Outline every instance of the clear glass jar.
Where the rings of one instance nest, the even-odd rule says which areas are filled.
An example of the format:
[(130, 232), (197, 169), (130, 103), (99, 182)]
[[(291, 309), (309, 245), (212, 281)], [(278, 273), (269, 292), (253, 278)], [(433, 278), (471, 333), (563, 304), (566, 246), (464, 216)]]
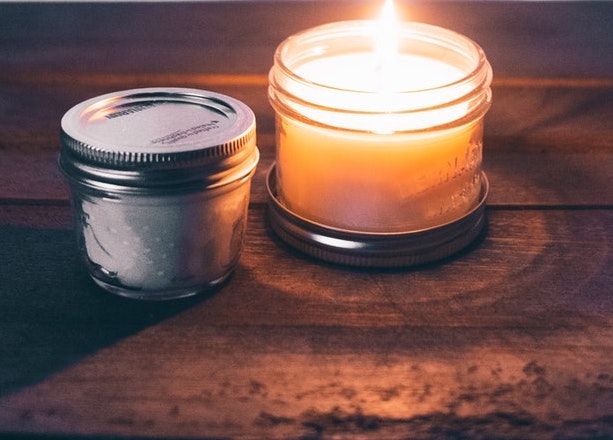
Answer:
[[(408, 234), (450, 224), (467, 216), (483, 203), (486, 183), (482, 170), (483, 118), (490, 106), (492, 70), (481, 48), (469, 38), (446, 29), (421, 23), (406, 22), (398, 24), (394, 38), (397, 50), (383, 62), (378, 51), (379, 23), (372, 21), (346, 21), (319, 26), (293, 35), (278, 46), (269, 76), (269, 99), (276, 113), (277, 146), (273, 196), (279, 208), (300, 219), (297, 223), (312, 222), (320, 237), (323, 233), (328, 242), (342, 235)], [(349, 245), (363, 248), (364, 240)], [(366, 241), (381, 241), (381, 236)]]
[(251, 179), (259, 158), (255, 135), (255, 115), (245, 104), (230, 97), (207, 91), (178, 88), (149, 88), (117, 92), (90, 99), (70, 109), (63, 117), (61, 134), (62, 142), (59, 164), (70, 185), (75, 216), (75, 226), (80, 252), (93, 280), (108, 291), (122, 296), (141, 299), (168, 299), (189, 296), (221, 283), (232, 273), (241, 253), (246, 225)]

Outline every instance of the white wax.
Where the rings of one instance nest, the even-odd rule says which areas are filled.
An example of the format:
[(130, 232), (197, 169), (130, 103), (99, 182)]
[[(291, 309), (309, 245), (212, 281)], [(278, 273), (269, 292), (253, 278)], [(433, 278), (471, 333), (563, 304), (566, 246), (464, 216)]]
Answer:
[(89, 264), (94, 266), (95, 280), (99, 279), (120, 291), (124, 290), (132, 296), (141, 291), (141, 297), (153, 297), (177, 290), (193, 288), (197, 290), (217, 283), (229, 275), (239, 256), (246, 223), (250, 180), (230, 190), (223, 188), (212, 192), (167, 196), (126, 196), (111, 198), (83, 197), (78, 203), (78, 217)]

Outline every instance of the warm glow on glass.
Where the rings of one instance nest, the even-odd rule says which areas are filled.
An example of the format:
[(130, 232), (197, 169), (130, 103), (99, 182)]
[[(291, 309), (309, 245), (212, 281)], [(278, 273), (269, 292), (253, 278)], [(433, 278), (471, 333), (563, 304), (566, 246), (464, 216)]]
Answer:
[[(319, 224), (350, 231), (397, 233), (440, 226), (465, 215), (478, 203), (481, 192), (481, 117), (489, 105), (487, 89), (482, 87), (480, 77), (489, 82), (488, 64), (480, 65), (480, 53), (474, 44), (460, 35), (441, 28), (420, 23), (397, 21), (392, 0), (385, 0), (381, 13), (375, 20), (351, 21), (332, 23), (307, 30), (288, 38), (278, 48), (270, 78), (269, 96), (277, 114), (277, 187), (280, 200), (290, 211)], [(477, 68), (481, 69), (473, 82), (470, 77)]]

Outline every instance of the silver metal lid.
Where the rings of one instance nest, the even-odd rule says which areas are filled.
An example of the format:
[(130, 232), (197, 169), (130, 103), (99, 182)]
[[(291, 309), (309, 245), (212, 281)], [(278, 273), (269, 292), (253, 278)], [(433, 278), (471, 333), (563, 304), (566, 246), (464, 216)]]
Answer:
[(489, 190), (489, 183), (484, 172), (481, 177), (482, 186), (479, 202), (471, 211), (455, 221), (439, 226), (421, 230), (393, 233), (378, 233), (344, 230), (320, 224), (297, 215), (289, 210), (277, 197), (275, 164), (269, 170), (266, 182), (269, 196), (269, 220), (272, 230), (287, 244), (307, 254), (325, 261), (352, 266), (389, 268), (411, 266), (436, 261), (451, 256), (467, 246), (478, 237), (486, 223), (485, 204)]
[(183, 88), (145, 88), (115, 92), (90, 99), (71, 108), (63, 117), (61, 123), (61, 141), (60, 166), (67, 176), (82, 181), (98, 181), (127, 186), (154, 186), (185, 183), (196, 180), (210, 184), (226, 177), (228, 171), (247, 161), (249, 170), (257, 153), (255, 138), (255, 116), (247, 105), (231, 97), (208, 91)]

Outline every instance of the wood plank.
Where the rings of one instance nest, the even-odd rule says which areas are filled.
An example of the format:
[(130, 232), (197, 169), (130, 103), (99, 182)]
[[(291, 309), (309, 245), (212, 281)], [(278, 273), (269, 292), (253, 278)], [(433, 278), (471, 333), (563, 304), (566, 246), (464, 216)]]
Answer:
[[(484, 147), (484, 165), (492, 184), (492, 193), (489, 202), (493, 205), (572, 206), (611, 206), (613, 199), (613, 127), (613, 88), (587, 87), (532, 87), (524, 85), (514, 86), (507, 85), (494, 88), (494, 104), (487, 117)], [(67, 200), (67, 188), (57, 168), (57, 154), (59, 150), (59, 122), (64, 111), (75, 103), (102, 92), (105, 86), (88, 84), (73, 87), (63, 83), (35, 88), (17, 87), (0, 88), (0, 96), (5, 106), (6, 117), (0, 130), (0, 198), (8, 201)], [(254, 181), (253, 203), (266, 202), (264, 177), (274, 158), (274, 114), (266, 100), (266, 85), (247, 86), (223, 83), (216, 90), (241, 99), (254, 109), (258, 123), (258, 142), (262, 155)], [(189, 86), (206, 88), (213, 85), (208, 78)]]
[[(82, 73), (86, 72), (235, 73), (266, 73), (270, 66), (274, 49), (281, 40), (298, 31), (316, 25), (348, 19), (370, 19), (378, 16), (382, 2), (362, 1), (277, 1), (273, 2), (216, 2), (133, 4), (54, 4), (34, 3), (0, 4), (0, 57), (3, 61), (3, 77), (19, 78), (19, 74), (37, 70)], [(400, 18), (443, 26), (468, 35), (484, 47), (498, 75), (506, 76), (569, 77), (610, 77), (613, 63), (610, 34), (613, 23), (613, 5), (609, 2), (452, 2), (401, 2), (396, 4)]]
[(38, 201), (34, 203), (4, 203), (0, 204), (0, 228), (11, 226), (26, 227), (40, 229), (68, 229), (72, 228), (72, 214), (68, 201), (57, 201), (52, 200), (45, 202)]
[[(541, 318), (552, 313), (559, 325), (582, 326), (597, 322), (596, 317), (607, 318), (613, 304), (610, 291), (613, 232), (610, 227), (613, 216), (612, 210), (488, 210), (489, 227), (485, 237), (472, 248), (444, 264), (434, 264), (407, 270), (376, 270), (354, 269), (322, 263), (291, 250), (272, 236), (267, 227), (265, 209), (260, 207), (251, 210), (244, 253), (235, 276), (223, 289), (223, 293), (210, 298), (200, 316), (210, 325), (299, 325), (394, 326), (398, 325), (488, 327), (513, 325), (528, 328), (550, 327), (553, 323)], [(41, 282), (54, 291), (39, 300), (51, 303), (61, 291), (81, 305), (84, 298), (100, 291), (84, 276), (76, 273), (83, 270), (76, 260), (71, 231), (5, 227), (0, 232), (4, 244), (0, 259), (12, 272), (4, 273), (6, 286), (21, 286), (32, 295), (43, 288), (36, 285)], [(2, 301), (14, 312), (24, 313), (17, 300), (20, 293), (7, 291)], [(50, 278), (21, 279), (21, 269), (32, 265), (29, 271), (36, 275), (36, 268), (46, 268), (41, 272)], [(61, 315), (62, 307), (49, 305)], [(422, 313), (432, 308), (437, 309), (436, 314)]]
[[(613, 152), (575, 153), (488, 151), (486, 147), (484, 166), (492, 187), (487, 205), (501, 207), (507, 206), (546, 207), (613, 207)], [(51, 204), (68, 206), (68, 187), (57, 167), (57, 152), (46, 152), (34, 153), (0, 152), (0, 211), (14, 207), (38, 204), (44, 206)], [(263, 204), (267, 202), (267, 193), (265, 187), (265, 176), (274, 159), (274, 146), (261, 142), (261, 159), (253, 180), (251, 204)]]
[[(121, 435), (296, 438), (303, 436), (359, 435), (365, 438), (429, 435), (434, 428), (450, 435), (478, 435), (508, 438), (548, 438), (565, 435), (579, 437), (613, 435), (610, 413), (613, 393), (610, 358), (613, 302), (609, 292), (613, 281), (613, 212), (609, 210), (571, 211), (489, 211), (489, 232), (476, 247), (446, 262), (408, 270), (357, 270), (321, 263), (295, 253), (268, 236), (262, 209), (251, 214), (249, 233), (241, 263), (232, 279), (212, 296), (170, 304), (128, 302), (102, 292), (85, 276), (72, 251), (70, 231), (1, 228), (0, 261), (12, 263), (3, 269), (4, 281), (15, 288), (3, 290), (0, 303), (5, 319), (0, 321), (3, 343), (0, 348), (0, 432), (54, 432), (83, 435), (98, 433)], [(24, 271), (39, 276), (23, 278)]]
[[(148, 329), (93, 356), (35, 386), (1, 400), (0, 424), (13, 432), (50, 432), (88, 436), (103, 432), (108, 436), (143, 436), (181, 438), (326, 438), (353, 436), (366, 439), (395, 438), (608, 438), (612, 433), (609, 415), (611, 396), (610, 368), (600, 353), (613, 347), (597, 332), (557, 332), (555, 338), (544, 334), (536, 343), (526, 334), (506, 334), (503, 339), (462, 331), (423, 331), (406, 328), (380, 331), (330, 328), (317, 330), (273, 327), (216, 328), (200, 324), (181, 331), (168, 322), (153, 329)], [(522, 348), (508, 350), (509, 344)]]
[[(589, 81), (575, 83), (562, 81), (549, 85), (542, 85), (536, 80), (528, 80), (528, 84), (501, 79), (501, 84), (493, 87), (493, 104), (486, 117), (486, 147), (490, 150), (503, 150), (520, 151), (531, 150), (592, 152), (598, 150), (613, 151), (613, 128), (609, 122), (613, 117), (613, 82), (599, 82), (596, 87)], [(86, 99), (113, 91), (142, 87), (169, 86), (163, 79), (155, 76), (139, 75), (136, 82), (130, 75), (123, 75), (101, 81), (88, 81), (78, 82), (76, 78), (60, 77), (61, 82), (25, 84), (0, 85), (0, 111), (4, 120), (0, 128), (0, 153), (8, 150), (33, 151), (48, 150), (57, 151), (59, 144), (59, 126), (62, 116), (69, 108)], [(255, 78), (236, 76), (222, 77), (203, 75), (185, 77), (186, 82), (174, 85), (214, 91), (232, 96), (244, 102), (253, 109), (257, 119), (259, 135), (268, 143), (266, 136), (274, 134), (274, 113), (267, 99), (267, 85), (265, 76)]]
[[(613, 125), (613, 39), (613, 2), (397, 2), (401, 16), (458, 30), (482, 44), (495, 69), (494, 103), (487, 117), (484, 148), (485, 168), (492, 184), (486, 233), (466, 250), (445, 261), (407, 269), (383, 270), (349, 268), (320, 262), (288, 248), (272, 234), (266, 222), (265, 173), (274, 158), (274, 115), (266, 99), (266, 76), (276, 44), (299, 29), (336, 20), (376, 17), (381, 4), (369, 0), (352, 2), (318, 1), (90, 4), (0, 3), (0, 384), (0, 437), (10, 439), (120, 437), (223, 438), (613, 438), (613, 375), (610, 354), (613, 350)], [(162, 303), (130, 301), (105, 293), (89, 279), (75, 252), (67, 189), (56, 167), (59, 120), (69, 106), (93, 96), (120, 89), (155, 85), (195, 87), (224, 92), (245, 102), (256, 111), (262, 160), (255, 176), (244, 251), (234, 275), (222, 287), (201, 297)]]

